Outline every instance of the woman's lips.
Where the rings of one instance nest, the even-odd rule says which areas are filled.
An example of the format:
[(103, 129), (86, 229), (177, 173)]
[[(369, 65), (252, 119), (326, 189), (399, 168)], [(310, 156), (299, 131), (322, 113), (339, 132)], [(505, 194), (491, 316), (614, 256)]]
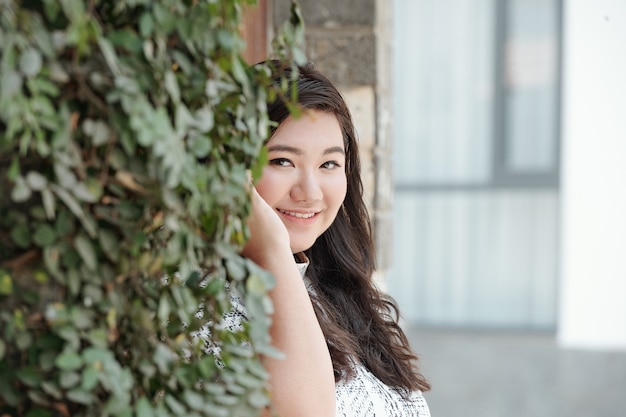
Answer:
[(309, 219), (313, 217), (319, 213), (317, 212), (307, 212), (309, 213), (298, 212), (280, 209), (276, 209), (281, 213), (290, 216), (302, 219)]

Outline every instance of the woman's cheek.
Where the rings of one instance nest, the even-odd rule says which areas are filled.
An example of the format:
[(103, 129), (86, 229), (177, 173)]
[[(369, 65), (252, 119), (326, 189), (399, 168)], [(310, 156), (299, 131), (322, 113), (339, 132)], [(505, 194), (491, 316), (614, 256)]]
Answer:
[(267, 167), (266, 166), (261, 177), (256, 184), (256, 188), (261, 197), (271, 206), (273, 207), (274, 203), (276, 203), (278, 196), (277, 196), (280, 192), (280, 181), (278, 181), (278, 177), (275, 172), (272, 172), (271, 168)]

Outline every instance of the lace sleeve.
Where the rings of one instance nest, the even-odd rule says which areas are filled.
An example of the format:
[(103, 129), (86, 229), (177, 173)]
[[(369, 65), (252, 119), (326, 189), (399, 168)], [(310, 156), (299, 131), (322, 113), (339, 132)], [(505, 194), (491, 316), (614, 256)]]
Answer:
[[(192, 336), (204, 340), (204, 351), (219, 358), (220, 354), (220, 347), (213, 342), (211, 335), (211, 327), (221, 330), (226, 329), (233, 332), (243, 331), (243, 323), (248, 320), (248, 314), (244, 304), (240, 293), (235, 289), (227, 285), (226, 290), (230, 297), (230, 302), (231, 308), (228, 312), (224, 314), (221, 320), (217, 325), (213, 326), (213, 322), (208, 322)], [(197, 314), (202, 315), (203, 311)]]

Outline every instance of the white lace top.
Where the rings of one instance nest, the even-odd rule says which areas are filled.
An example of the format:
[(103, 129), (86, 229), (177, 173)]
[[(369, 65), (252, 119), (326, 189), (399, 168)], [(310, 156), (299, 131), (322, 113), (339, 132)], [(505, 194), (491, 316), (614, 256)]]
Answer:
[[(347, 380), (341, 380), (336, 385), (336, 417), (430, 417), (429, 407), (420, 391), (413, 392), (406, 400), (398, 390), (386, 385), (361, 364), (355, 362), (355, 374)], [(246, 312), (240, 297), (234, 294), (231, 301), (233, 306), (232, 311), (224, 316), (224, 322), (220, 325), (234, 330), (241, 326), (241, 321), (245, 320)], [(305, 275), (309, 262), (297, 264), (308, 290), (312, 292), (312, 288)]]
[(347, 381), (341, 381), (336, 384), (336, 417), (430, 417), (429, 408), (421, 392), (413, 392), (408, 399), (404, 399), (399, 392), (383, 383), (367, 369), (359, 363), (355, 368), (356, 374)]

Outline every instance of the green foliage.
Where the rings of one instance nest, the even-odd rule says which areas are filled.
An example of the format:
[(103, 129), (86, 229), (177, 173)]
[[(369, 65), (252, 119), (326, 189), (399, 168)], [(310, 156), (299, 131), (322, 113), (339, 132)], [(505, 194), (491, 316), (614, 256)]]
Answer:
[[(273, 94), (267, 66), (248, 67), (240, 56), (244, 45), (239, 30), (244, 0), (164, 0), (54, 0), (32, 1), (0, 0), (0, 414), (27, 416), (251, 416), (268, 403), (266, 376), (259, 354), (272, 354), (268, 331), (272, 277), (238, 254), (248, 235), (244, 220), (249, 212), (248, 171), (257, 176), (263, 163), (260, 151), (268, 130), (265, 100)], [(276, 53), (293, 63), (301, 60), (302, 23), (296, 7), (294, 17), (275, 41)], [(243, 296), (250, 318), (241, 331), (227, 331), (217, 326), (230, 306), (229, 289), (235, 289)], [(206, 337), (195, 337), (203, 325), (211, 330)], [(219, 361), (207, 348), (220, 350)]]

